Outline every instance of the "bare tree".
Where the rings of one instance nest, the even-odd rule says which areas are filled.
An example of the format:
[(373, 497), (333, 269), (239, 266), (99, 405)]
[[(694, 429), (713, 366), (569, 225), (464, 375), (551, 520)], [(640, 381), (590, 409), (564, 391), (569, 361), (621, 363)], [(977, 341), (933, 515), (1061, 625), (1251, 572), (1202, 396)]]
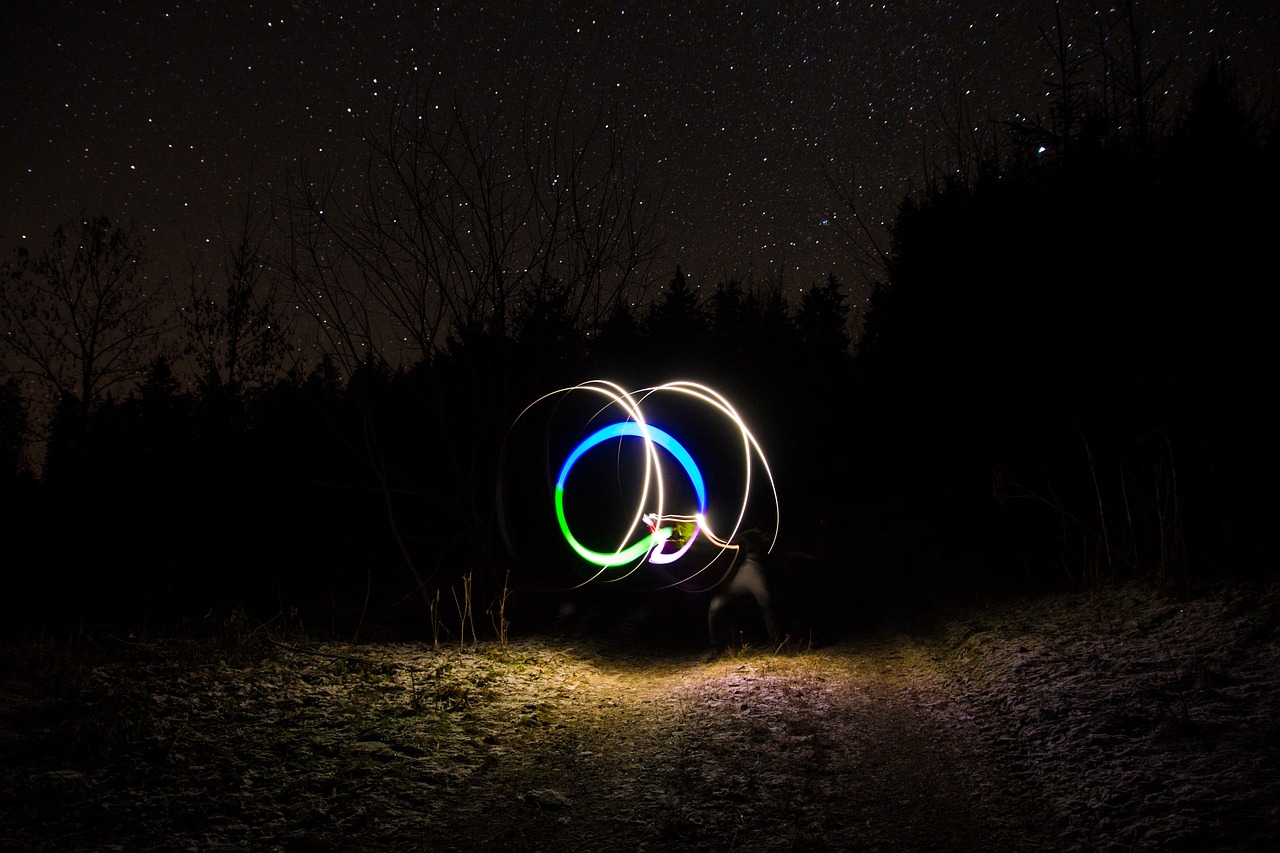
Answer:
[[(367, 159), (360, 176), (318, 176), (304, 170), (291, 177), (286, 197), (287, 250), (282, 260), (298, 304), (315, 320), (322, 344), (350, 377), (363, 365), (380, 369), (433, 363), (460, 345), (475, 357), (455, 360), (450, 379), (427, 371), (435, 412), (440, 465), (427, 482), (405, 483), (412, 475), (391, 460), (370, 406), (365, 406), (364, 456), (385, 498), (392, 534), (402, 546), (391, 494), (409, 491), (442, 508), (441, 521), (467, 539), (464, 547), (481, 562), (492, 564), (492, 458), (511, 406), (502, 351), (515, 337), (530, 304), (553, 305), (580, 333), (589, 334), (604, 324), (618, 302), (635, 297), (647, 283), (660, 245), (656, 225), (661, 199), (647, 190), (646, 174), (628, 139), (599, 105), (582, 118), (567, 110), (562, 92), (544, 118), (536, 115), (530, 93), (523, 113), (511, 120), (437, 102), (425, 76), (411, 72), (400, 78), (384, 123), (369, 130)], [(420, 590), (423, 582), (407, 548), (400, 550)]]
[(854, 172), (843, 178), (829, 169), (825, 174), (829, 189), (842, 209), (831, 217), (842, 243), (842, 247), (854, 263), (858, 279), (854, 284), (855, 291), (850, 308), (850, 325), (852, 342), (860, 341), (866, 324), (867, 307), (873, 294), (888, 281), (891, 261), (888, 230), (884, 223), (869, 222), (860, 199), (860, 187)]
[(14, 354), (18, 373), (38, 382), (57, 399), (75, 401), (81, 419), (111, 391), (131, 386), (155, 357), (172, 316), (159, 308), (157, 299), (165, 281), (149, 279), (144, 273), (143, 240), (135, 225), (114, 228), (105, 216), (57, 227), (47, 248), (34, 257), (21, 248), (4, 279), (0, 310), (4, 344)]
[(337, 174), (318, 175), (305, 166), (287, 182), (281, 201), (283, 206), (284, 249), (274, 262), (284, 273), (298, 313), (310, 322), (320, 354), (349, 376), (362, 364), (379, 361), (385, 335), (356, 283), (360, 277), (343, 230), (336, 230), (330, 217), (337, 216), (340, 204), (336, 196)]
[(1147, 33), (1152, 31), (1144, 20), (1134, 0), (1124, 0), (1120, 5), (1121, 18), (1127, 40), (1125, 61), (1116, 64), (1124, 71), (1116, 74), (1117, 88), (1127, 108), (1122, 114), (1132, 128), (1132, 135), (1140, 147), (1145, 148), (1152, 143), (1158, 129), (1164, 101), (1163, 93), (1170, 61), (1154, 63), (1147, 42)]
[(860, 200), (861, 188), (855, 173), (850, 172), (847, 178), (827, 169), (825, 176), (828, 187), (847, 216), (843, 215), (835, 217), (835, 224), (843, 241), (843, 246), (865, 277), (872, 282), (887, 278), (890, 259), (887, 243), (888, 237), (884, 224), (869, 223)]
[[(1068, 30), (1067, 23), (1064, 19), (1061, 0), (1054, 2), (1054, 24), (1051, 30), (1040, 27), (1041, 39), (1053, 54), (1055, 69), (1044, 82), (1052, 103), (1050, 122), (1045, 135), (1049, 144), (1058, 149), (1063, 157), (1069, 157), (1083, 117), (1090, 105), (1086, 101), (1087, 87), (1082, 85), (1080, 77), (1087, 59)], [(1106, 34), (1100, 31), (1100, 44), (1105, 44)], [(1101, 16), (1097, 16), (1099, 27), (1103, 26)]]
[[(1148, 29), (1134, 0), (1123, 0), (1118, 4), (1102, 4), (1094, 0), (1078, 3), (1055, 0), (1053, 27), (1041, 30), (1042, 39), (1053, 55), (1054, 68), (1045, 84), (1052, 105), (1049, 120), (1022, 121), (1011, 127), (1026, 137), (1036, 134), (1065, 157), (1082, 138), (1095, 143), (1122, 135), (1143, 149), (1151, 143), (1159, 128), (1170, 62), (1154, 63), (1147, 39)], [(1094, 31), (1091, 42), (1072, 30), (1084, 29), (1084, 22), (1091, 22)]]
[(288, 192), (290, 248), (285, 262), (299, 299), (340, 354), (354, 357), (349, 364), (431, 361), (453, 336), (488, 334), (502, 338), (512, 333), (513, 309), (524, 292), (555, 281), (571, 295), (566, 303), (575, 323), (588, 330), (600, 326), (626, 292), (645, 284), (659, 248), (655, 223), (661, 199), (645, 190), (646, 176), (627, 139), (599, 108), (578, 122), (559, 100), (550, 118), (534, 118), (529, 108), (519, 122), (505, 123), (495, 116), (474, 116), (458, 105), (440, 109), (420, 75), (408, 73), (390, 99), (393, 106), (385, 123), (368, 134), (369, 154), (356, 198), (346, 205), (336, 196), (337, 177), (295, 174)]
[(539, 209), (537, 238), (531, 244), (540, 248), (541, 269), (523, 285), (558, 280), (570, 295), (568, 318), (586, 330), (596, 330), (611, 316), (618, 301), (648, 288), (652, 264), (660, 251), (656, 221), (661, 195), (647, 193), (648, 176), (641, 160), (633, 154), (631, 139), (615, 130), (601, 106), (581, 124), (569, 121), (562, 99), (551, 119), (540, 122), (525, 121), (521, 138), (530, 191)]
[(289, 323), (278, 305), (272, 270), (268, 267), (265, 244), (271, 218), (262, 211), (256, 195), (248, 190), (242, 201), (239, 220), (232, 231), (223, 223), (220, 231), (225, 252), (220, 268), (212, 273), (205, 272), (196, 258), (190, 258), (190, 300), (179, 313), (186, 336), (186, 353), (195, 360), (197, 384), (204, 390), (222, 389), (236, 395), (280, 378), (291, 345)]

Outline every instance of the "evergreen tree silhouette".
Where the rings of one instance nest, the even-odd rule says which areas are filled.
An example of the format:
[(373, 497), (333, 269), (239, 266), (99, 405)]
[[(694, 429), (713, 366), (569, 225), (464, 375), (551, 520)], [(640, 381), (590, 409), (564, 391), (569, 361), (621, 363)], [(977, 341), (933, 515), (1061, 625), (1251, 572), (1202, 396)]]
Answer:
[(680, 346), (687, 346), (698, 340), (706, 330), (706, 318), (696, 290), (689, 283), (687, 277), (678, 265), (675, 272), (661, 298), (651, 307), (647, 324), (650, 336), (653, 340)]
[(849, 307), (847, 298), (834, 273), (829, 273), (824, 285), (812, 287), (805, 291), (796, 318), (796, 323), (802, 342), (816, 357), (828, 359), (847, 356), (851, 342), (848, 329)]
[[(1214, 543), (1233, 511), (1219, 503), (1232, 493), (1272, 504), (1256, 472), (1275, 471), (1276, 453), (1239, 425), (1262, 421), (1265, 378), (1274, 369), (1276, 306), (1274, 236), (1280, 229), (1272, 200), (1279, 191), (1274, 160), (1256, 128), (1215, 71), (1208, 72), (1178, 123), (1146, 119), (1133, 125), (1134, 144), (1074, 145), (1072, 157), (1018, 163), (970, 180), (937, 179), (902, 206), (894, 226), (888, 285), (876, 291), (858, 364), (859, 382), (877, 415), (881, 467), (876, 483), (904, 499), (903, 511), (960, 542), (999, 523), (999, 503), (991, 501), (994, 478), (1007, 515), (1011, 495), (1056, 506), (1058, 530), (1038, 531), (1046, 550), (1066, 517), (1077, 545), (1068, 559), (1113, 573), (1163, 563), (1173, 545), (1203, 555), (1226, 546)], [(1139, 510), (1135, 482), (1149, 484)], [(1177, 472), (1178, 512), (1169, 507)]]

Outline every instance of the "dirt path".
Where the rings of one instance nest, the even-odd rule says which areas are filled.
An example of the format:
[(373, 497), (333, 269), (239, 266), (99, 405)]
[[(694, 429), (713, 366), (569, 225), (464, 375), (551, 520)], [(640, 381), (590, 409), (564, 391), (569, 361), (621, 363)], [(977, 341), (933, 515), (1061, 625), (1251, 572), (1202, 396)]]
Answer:
[(79, 647), (0, 647), (0, 851), (214, 851), (218, 853), (388, 853), (392, 851), (845, 850), (1277, 850), (1280, 815), (1280, 586), (1221, 590), (1195, 600), (1171, 600), (1138, 588), (1116, 590), (1104, 601), (1065, 595), (995, 606), (938, 621), (908, 636), (890, 631), (799, 654), (754, 651), (707, 664), (692, 654), (658, 656), (544, 640), (464, 649), (405, 643), (350, 645), (250, 632), (203, 639), (121, 640), (110, 637)]
[(1006, 776), (963, 723), (931, 712), (938, 689), (922, 651), (904, 636), (890, 636), (796, 657), (750, 654), (706, 665), (693, 660), (640, 661), (627, 657), (600, 662), (598, 676), (574, 689), (574, 698), (550, 709), (547, 736), (529, 739), (512, 757), (467, 782), (442, 809), (433, 842), (438, 849), (522, 850), (687, 849), (759, 851), (776, 850), (1015, 850), (1041, 846), (1035, 804), (1006, 789)]

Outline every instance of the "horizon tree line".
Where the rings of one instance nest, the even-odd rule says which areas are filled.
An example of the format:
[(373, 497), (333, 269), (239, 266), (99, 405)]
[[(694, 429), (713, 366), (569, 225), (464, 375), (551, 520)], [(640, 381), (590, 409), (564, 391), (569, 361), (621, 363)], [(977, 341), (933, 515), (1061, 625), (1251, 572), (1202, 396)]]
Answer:
[[(1092, 582), (1156, 564), (1174, 580), (1247, 534), (1230, 511), (1208, 508), (1226, 494), (1266, 500), (1231, 448), (1240, 440), (1268, 472), (1275, 455), (1234, 421), (1257, 422), (1268, 395), (1245, 371), (1277, 364), (1259, 331), (1277, 312), (1262, 283), (1274, 269), (1275, 115), (1249, 109), (1223, 66), (1209, 67), (1178, 111), (1161, 109), (1145, 71), (1124, 76), (1108, 51), (1070, 55), (1062, 21), (1045, 39), (1060, 60), (1049, 117), (1013, 120), (988, 141), (958, 134), (950, 157), (902, 207), (883, 246), (846, 196), (846, 234), (879, 279), (856, 359), (851, 357), (850, 303), (834, 275), (790, 303), (777, 283), (722, 281), (704, 293), (680, 269), (661, 279), (656, 198), (628, 141), (602, 114), (504, 123), (462, 109), (432, 110), (433, 95), (407, 74), (388, 123), (372, 133), (355, 200), (344, 204), (343, 176), (299, 170), (271, 203), (247, 193), (237, 223), (223, 225), (223, 259), (214, 269), (192, 262), (180, 313), (156, 310), (161, 281), (147, 280), (139, 231), (96, 217), (58, 229), (49, 248), (6, 263), (0, 313), (12, 376), (0, 387), (0, 461), (13, 506), (37, 494), (43, 511), (84, 518), (104, 541), (124, 518), (95, 504), (117, 495), (168, 536), (143, 548), (146, 578), (200, 600), (211, 588), (175, 580), (164, 552), (221, 529), (198, 574), (235, 560), (232, 541), (260, 554), (253, 563), (323, 565), (334, 588), (359, 588), (394, 611), (410, 598), (427, 607), (461, 572), (482, 572), (481, 585), (500, 583), (492, 494), (496, 446), (515, 411), (540, 391), (605, 371), (642, 383), (691, 366), (754, 401), (767, 434), (783, 437), (786, 486), (807, 511), (890, 515), (906, 536), (948, 555), (925, 581), (1027, 583), (1025, 564), (1052, 551)], [(57, 396), (42, 483), (23, 473), (24, 443), (34, 425), (19, 375), (41, 382)], [(1177, 261), (1191, 238), (1188, 222), (1231, 249), (1218, 266)], [(273, 542), (348, 529), (340, 555)], [(973, 568), (981, 539), (1024, 567)], [(317, 592), (308, 572), (293, 565), (275, 580)], [(191, 514), (153, 496), (201, 493)], [(36, 560), (48, 521), (14, 552)], [(808, 440), (828, 421), (841, 424), (836, 444)], [(63, 541), (50, 563), (88, 557)], [(318, 356), (299, 352), (296, 339), (314, 339)], [(249, 566), (223, 592), (255, 579)], [(368, 559), (367, 577), (348, 568)]]

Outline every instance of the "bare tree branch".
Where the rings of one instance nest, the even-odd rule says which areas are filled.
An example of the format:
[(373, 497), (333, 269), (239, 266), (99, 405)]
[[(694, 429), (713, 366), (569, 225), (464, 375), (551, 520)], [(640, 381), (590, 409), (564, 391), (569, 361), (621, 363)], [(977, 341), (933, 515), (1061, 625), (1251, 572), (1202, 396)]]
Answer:
[(58, 226), (49, 245), (35, 257), (21, 249), (4, 279), (0, 310), (4, 344), (14, 357), (20, 374), (34, 379), (60, 398), (77, 400), (82, 417), (111, 391), (131, 386), (161, 349), (162, 338), (173, 320), (157, 303), (165, 282), (146, 277), (143, 240), (136, 227), (112, 227), (107, 217), (84, 218), (78, 223)]
[(240, 216), (232, 232), (225, 222), (220, 222), (221, 241), (225, 252), (219, 273), (205, 273), (196, 257), (188, 257), (190, 270), (189, 301), (179, 314), (186, 336), (186, 353), (195, 360), (197, 382), (203, 389), (223, 388), (235, 394), (261, 387), (281, 377), (291, 344), (290, 323), (278, 304), (273, 270), (268, 265), (266, 243), (271, 216), (262, 210), (252, 189), (242, 199)]

